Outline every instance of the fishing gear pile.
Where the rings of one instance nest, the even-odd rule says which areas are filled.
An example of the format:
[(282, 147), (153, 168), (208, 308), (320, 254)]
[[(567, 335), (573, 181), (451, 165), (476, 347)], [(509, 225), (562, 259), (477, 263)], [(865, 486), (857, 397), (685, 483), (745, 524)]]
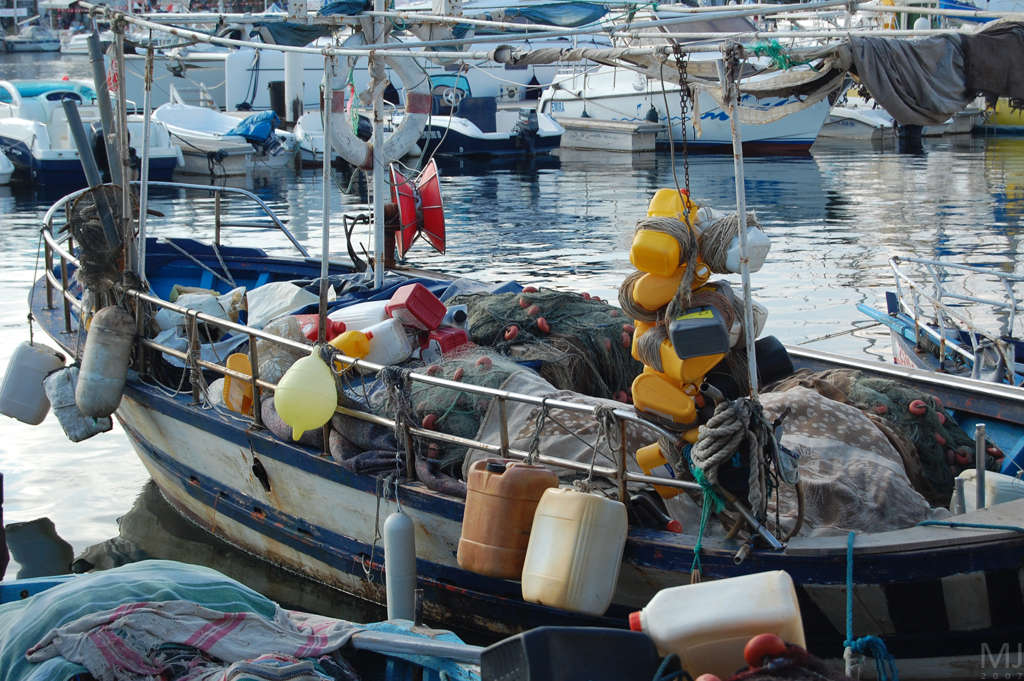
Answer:
[(491, 347), (516, 361), (534, 369), (557, 388), (593, 396), (628, 401), (629, 385), (643, 367), (630, 355), (631, 337), (635, 326), (621, 311), (599, 298), (585, 294), (527, 287), (518, 293), (460, 295), (452, 298), (450, 304), (467, 304), (470, 340), (479, 345)]

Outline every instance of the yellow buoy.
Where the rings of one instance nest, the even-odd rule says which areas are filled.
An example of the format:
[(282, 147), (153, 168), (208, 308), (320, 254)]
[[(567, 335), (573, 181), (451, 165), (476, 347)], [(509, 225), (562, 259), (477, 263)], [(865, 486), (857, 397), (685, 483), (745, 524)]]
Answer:
[(279, 382), (275, 393), (274, 406), (281, 419), (293, 429), (293, 440), (299, 440), (304, 432), (322, 427), (331, 419), (337, 405), (337, 393), (333, 376), (330, 369), (319, 356), (318, 350), (314, 349), (310, 355), (295, 362), (287, 371)]

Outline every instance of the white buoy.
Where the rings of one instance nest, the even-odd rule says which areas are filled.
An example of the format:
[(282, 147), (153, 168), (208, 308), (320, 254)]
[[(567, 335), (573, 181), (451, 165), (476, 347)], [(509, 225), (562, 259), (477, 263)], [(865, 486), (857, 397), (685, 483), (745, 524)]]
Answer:
[(411, 519), (403, 513), (395, 512), (388, 516), (383, 527), (383, 539), (385, 558), (387, 613), (388, 619), (398, 619), (415, 620), (416, 558), (414, 525)]
[(0, 390), (0, 413), (31, 425), (37, 425), (43, 421), (50, 408), (50, 404), (43, 387), (43, 380), (47, 375), (63, 366), (65, 359), (62, 354), (46, 346), (26, 341), (18, 346), (12, 356), (6, 370)]
[(126, 379), (135, 331), (135, 320), (126, 310), (116, 306), (107, 306), (95, 314), (89, 327), (74, 399), (83, 415), (98, 418), (110, 416), (120, 403)]

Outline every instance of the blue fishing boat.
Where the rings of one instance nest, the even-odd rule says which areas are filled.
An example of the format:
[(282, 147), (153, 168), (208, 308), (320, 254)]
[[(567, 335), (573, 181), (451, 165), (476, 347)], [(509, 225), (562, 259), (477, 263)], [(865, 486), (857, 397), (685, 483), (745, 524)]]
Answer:
[[(980, 478), (1017, 453), (970, 426), (1022, 431), (1024, 395), (1017, 387), (784, 347), (763, 332), (764, 312), (711, 273), (748, 273), (768, 252), (769, 241), (744, 207), (741, 142), (734, 131), (738, 203), (735, 213), (716, 212), (680, 187), (661, 188), (639, 220), (618, 307), (582, 294), (507, 283), (497, 286), (392, 264), (420, 238), (445, 252), (443, 209), (435, 166), (413, 179), (393, 165), (386, 185), (384, 164), (405, 154), (430, 116), (429, 85), (410, 70), (406, 121), (385, 138), (378, 94), (373, 146), (355, 136), (338, 98), (324, 96), (334, 146), (349, 162), (375, 172), (375, 254), (372, 273), (350, 245), (351, 265), (313, 259), (258, 197), (233, 188), (172, 185), (212, 197), (213, 235), (209, 241), (162, 237), (154, 220), (136, 242), (134, 230), (118, 230), (117, 206), (133, 205), (124, 188), (95, 187), (63, 197), (47, 211), (42, 224), (45, 270), (29, 295), (32, 317), (65, 354), (81, 359), (80, 366), (61, 368), (46, 382), (69, 436), (114, 416), (169, 504), (199, 526), (252, 554), (368, 601), (385, 601), (382, 521), (399, 506), (414, 524), (416, 577), (426, 620), (493, 638), (544, 625), (628, 626), (629, 616), (662, 589), (693, 581), (784, 569), (796, 585), (809, 650), (831, 658), (857, 633), (884, 637), (906, 679), (980, 675), (990, 663), (978, 650), (1001, 651), (1005, 641), (1024, 638), (1020, 557), (1024, 544), (1024, 500), (987, 504), (954, 516), (948, 509), (956, 475), (971, 467)], [(551, 472), (534, 513), (477, 513), (471, 501), (489, 475), (505, 476), (518, 460)], [(223, 231), (238, 223), (252, 228), (254, 211), (297, 246), (295, 258), (222, 243)], [(739, 107), (740, 54), (731, 50), (720, 80), (732, 111)], [(488, 544), (475, 532), (512, 525), (516, 542)], [(474, 545), (496, 558), (497, 567), (468, 559)], [(225, 212), (236, 199), (249, 200), (245, 221)], [(806, 72), (801, 76), (831, 82), (843, 74)], [(324, 252), (329, 252), (329, 209), (324, 208)], [(368, 216), (345, 215), (347, 233)], [(560, 514), (557, 499), (578, 505)]]

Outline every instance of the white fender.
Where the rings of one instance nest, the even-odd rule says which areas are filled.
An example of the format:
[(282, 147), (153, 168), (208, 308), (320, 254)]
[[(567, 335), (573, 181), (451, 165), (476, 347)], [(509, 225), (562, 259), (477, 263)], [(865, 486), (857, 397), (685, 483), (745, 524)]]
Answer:
[[(401, 79), (405, 94), (405, 114), (400, 125), (385, 139), (381, 153), (382, 161), (386, 164), (401, 158), (412, 150), (422, 134), (432, 107), (429, 77), (417, 64), (414, 58), (410, 57), (376, 57)], [(344, 113), (344, 91), (334, 91), (331, 106), (331, 139), (335, 151), (348, 162), (363, 169), (370, 169), (373, 165), (373, 146), (357, 137)], [(362, 33), (356, 33), (344, 42), (344, 47), (350, 47), (365, 44)]]

